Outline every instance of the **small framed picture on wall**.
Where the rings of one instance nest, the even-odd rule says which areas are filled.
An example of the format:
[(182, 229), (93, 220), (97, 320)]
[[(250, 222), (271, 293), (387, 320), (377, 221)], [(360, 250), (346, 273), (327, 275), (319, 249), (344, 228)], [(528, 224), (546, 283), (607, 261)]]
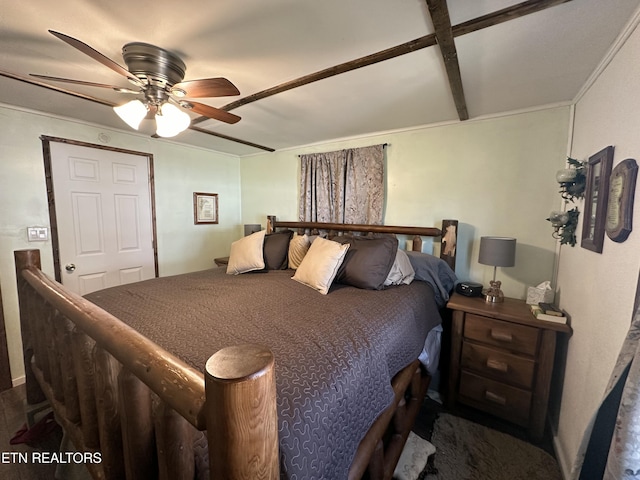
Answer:
[(210, 193), (194, 192), (193, 195), (194, 219), (194, 224), (218, 224), (218, 194)]

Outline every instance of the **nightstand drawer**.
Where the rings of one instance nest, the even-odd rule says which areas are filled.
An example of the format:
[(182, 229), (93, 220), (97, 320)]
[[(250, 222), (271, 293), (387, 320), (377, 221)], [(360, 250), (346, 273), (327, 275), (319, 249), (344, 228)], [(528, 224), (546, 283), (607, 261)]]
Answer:
[(221, 257), (219, 258), (215, 258), (214, 261), (217, 266), (227, 266), (229, 261), (229, 257)]
[(524, 426), (528, 426), (531, 401), (531, 393), (527, 391), (476, 375), (463, 370), (460, 378), (459, 397), (460, 401), (464, 402), (500, 417)]
[(464, 342), (462, 350), (461, 363), (461, 367), (492, 378), (497, 380), (519, 386), (528, 389), (532, 388), (535, 368), (535, 363), (533, 360), (504, 352), (476, 344)]
[(498, 346), (510, 350), (524, 353), (531, 356), (535, 356), (537, 348), (539, 330), (535, 328), (480, 316), (469, 313), (465, 315), (464, 337), (488, 344)]

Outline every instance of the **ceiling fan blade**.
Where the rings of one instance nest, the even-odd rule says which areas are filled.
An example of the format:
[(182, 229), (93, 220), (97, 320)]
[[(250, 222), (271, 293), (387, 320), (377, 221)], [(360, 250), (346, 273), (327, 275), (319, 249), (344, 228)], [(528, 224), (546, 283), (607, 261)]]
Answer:
[(232, 124), (237, 123), (241, 118), (241, 117), (223, 110), (202, 103), (187, 101), (180, 101), (179, 104), (184, 108), (189, 109), (198, 114), (227, 123)]
[(74, 38), (56, 31), (49, 30), (50, 33), (70, 45), (77, 49), (121, 75), (125, 77), (137, 85), (142, 85), (141, 81), (127, 70), (115, 62), (88, 45)]
[[(171, 93), (177, 96), (198, 98), (209, 97), (234, 96), (240, 94), (239, 90), (230, 81), (225, 78), (214, 78), (194, 80), (179, 82), (171, 88)], [(181, 95), (182, 91), (185, 94)]]
[(55, 77), (43, 75), (35, 74), (30, 74), (30, 76), (46, 80), (53, 81), (89, 86), (93, 87), (106, 88), (114, 90), (120, 93), (129, 93), (134, 94), (143, 93), (139, 90), (135, 90), (104, 84), (85, 81)]

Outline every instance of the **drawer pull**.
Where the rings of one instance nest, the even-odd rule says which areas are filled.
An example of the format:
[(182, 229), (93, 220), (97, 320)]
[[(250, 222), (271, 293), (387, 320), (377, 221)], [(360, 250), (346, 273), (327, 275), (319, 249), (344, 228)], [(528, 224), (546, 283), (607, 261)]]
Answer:
[(490, 369), (498, 371), (503, 373), (507, 373), (508, 371), (508, 364), (505, 362), (489, 358), (486, 362), (486, 367)]
[(486, 400), (490, 401), (490, 402), (498, 404), (502, 406), (506, 405), (506, 398), (503, 396), (498, 395), (491, 392), (487, 390), (484, 395)]
[(505, 342), (512, 342), (513, 340), (512, 334), (508, 332), (498, 331), (491, 329), (490, 332), (490, 337), (495, 340)]

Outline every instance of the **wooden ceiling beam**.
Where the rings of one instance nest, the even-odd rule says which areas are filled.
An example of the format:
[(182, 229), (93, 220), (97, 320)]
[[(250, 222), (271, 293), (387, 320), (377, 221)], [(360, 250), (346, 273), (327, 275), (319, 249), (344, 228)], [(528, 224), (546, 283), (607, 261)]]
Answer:
[[(270, 96), (317, 81), (383, 61), (435, 45), (437, 41), (435, 34), (430, 34), (388, 49), (325, 69), (320, 71), (253, 94), (221, 107), (224, 110), (228, 111)], [(530, 0), (462, 23), (451, 28), (452, 36), (455, 37), (466, 34), (568, 2), (572, 0)], [(0, 70), (0, 75), (12, 79), (96, 103), (111, 107), (115, 104), (101, 99), (40, 82)], [(196, 131), (268, 151), (274, 151), (274, 149), (200, 128), (195, 126), (210, 118), (201, 116), (192, 119), (190, 129)]]
[(270, 152), (274, 152), (275, 149), (233, 137), (218, 133), (205, 129), (192, 125), (189, 128), (189, 129), (197, 132), (214, 136), (220, 138), (249, 146)]
[(270, 96), (340, 74), (374, 64), (428, 47), (436, 44), (436, 39), (434, 33), (426, 36), (383, 50), (370, 55), (353, 60), (301, 77), (253, 94), (230, 103), (220, 108), (228, 111)]
[(456, 37), (470, 33), (489, 27), (541, 11), (562, 4), (567, 3), (573, 0), (529, 0), (526, 1), (468, 21), (452, 27), (454, 37)]
[(434, 27), (438, 44), (440, 48), (455, 105), (458, 113), (459, 119), (463, 121), (469, 118), (454, 38), (546, 9), (572, 0), (531, 0), (482, 16), (452, 27), (448, 11), (446, 0), (426, 0)]
[[(383, 61), (435, 45), (436, 41), (436, 34), (430, 34), (370, 55), (346, 62), (281, 84), (253, 94), (230, 103), (220, 108), (229, 111), (259, 100), (317, 81)], [(452, 33), (454, 37), (466, 34), (543, 10), (572, 0), (529, 0), (468, 21), (452, 27)], [(209, 119), (206, 117), (199, 117), (193, 121), (199, 123)]]
[(434, 28), (437, 41), (442, 56), (450, 87), (458, 115), (461, 121), (467, 120), (469, 116), (466, 103), (456, 48), (447, 4), (445, 0), (426, 0)]

